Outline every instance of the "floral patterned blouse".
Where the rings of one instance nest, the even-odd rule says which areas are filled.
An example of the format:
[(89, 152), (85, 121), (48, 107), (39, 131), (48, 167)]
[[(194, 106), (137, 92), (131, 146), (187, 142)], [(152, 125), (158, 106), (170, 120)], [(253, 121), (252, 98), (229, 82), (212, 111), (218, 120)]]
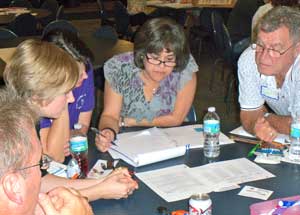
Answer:
[(113, 57), (105, 63), (104, 68), (105, 79), (108, 81), (113, 90), (117, 93), (122, 95), (123, 99), (123, 103), (121, 113), (121, 117), (135, 118), (139, 123), (143, 118), (151, 122), (156, 117), (166, 115), (173, 112), (175, 104), (177, 92), (183, 88), (188, 81), (192, 79), (192, 73), (198, 71), (198, 66), (192, 56), (190, 55), (189, 61), (186, 67), (183, 71), (179, 72), (174, 71), (162, 81), (153, 96), (152, 101), (146, 101), (143, 89), (143, 82), (140, 76), (141, 69), (135, 65), (134, 60), (133, 52), (127, 52)]

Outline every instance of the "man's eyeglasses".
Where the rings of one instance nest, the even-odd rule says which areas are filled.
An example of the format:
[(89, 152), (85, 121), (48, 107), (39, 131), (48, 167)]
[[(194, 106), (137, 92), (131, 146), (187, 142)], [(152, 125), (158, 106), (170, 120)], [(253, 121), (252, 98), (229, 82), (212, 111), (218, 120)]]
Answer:
[(176, 62), (174, 61), (162, 61), (158, 59), (150, 57), (147, 55), (146, 56), (147, 62), (154, 65), (159, 65), (163, 63), (164, 65), (164, 66), (168, 67), (172, 67), (176, 66)]
[(47, 155), (45, 154), (43, 154), (41, 158), (39, 163), (37, 164), (36, 164), (29, 166), (16, 169), (19, 170), (24, 170), (34, 167), (39, 166), (41, 170), (47, 170), (49, 168), (51, 160), (52, 162), (53, 160), (53, 159)]
[(265, 46), (258, 44), (251, 44), (251, 48), (257, 52), (258, 53), (262, 53), (266, 50), (267, 52), (271, 57), (278, 58), (283, 55), (294, 46), (297, 44), (293, 44), (286, 49), (287, 50), (281, 51), (269, 48), (266, 48)]

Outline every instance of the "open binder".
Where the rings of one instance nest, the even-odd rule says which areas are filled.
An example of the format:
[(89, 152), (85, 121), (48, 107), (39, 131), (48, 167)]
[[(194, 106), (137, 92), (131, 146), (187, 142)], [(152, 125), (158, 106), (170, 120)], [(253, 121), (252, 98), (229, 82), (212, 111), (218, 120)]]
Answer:
[[(115, 147), (114, 145), (108, 150), (114, 159), (121, 159), (130, 164), (136, 167), (145, 165), (169, 159), (184, 155), (186, 150), (192, 148), (199, 148), (203, 147), (204, 139), (202, 125), (199, 124), (195, 125), (167, 128), (155, 128), (146, 129), (142, 131), (119, 134)], [(221, 146), (223, 144), (235, 143), (222, 133), (221, 133), (219, 138)]]
[(162, 132), (158, 128), (154, 127), (140, 132), (134, 132), (127, 134), (121, 138), (116, 141), (115, 140), (116, 146), (113, 145), (109, 150), (109, 152), (114, 159), (118, 158), (123, 160), (131, 165), (135, 167), (141, 166), (177, 157), (184, 155), (186, 150), (185, 146), (178, 146), (176, 142), (170, 139), (167, 135)]

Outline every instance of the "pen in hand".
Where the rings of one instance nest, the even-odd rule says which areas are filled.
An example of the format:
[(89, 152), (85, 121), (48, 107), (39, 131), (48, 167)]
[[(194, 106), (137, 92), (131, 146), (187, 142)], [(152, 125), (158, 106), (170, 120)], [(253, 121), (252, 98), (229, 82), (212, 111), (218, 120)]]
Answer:
[[(90, 130), (94, 132), (98, 135), (99, 135), (103, 137), (106, 137), (102, 134), (101, 133), (98, 129), (94, 127), (90, 127)], [(116, 143), (113, 141), (111, 141), (111, 144), (116, 146)]]

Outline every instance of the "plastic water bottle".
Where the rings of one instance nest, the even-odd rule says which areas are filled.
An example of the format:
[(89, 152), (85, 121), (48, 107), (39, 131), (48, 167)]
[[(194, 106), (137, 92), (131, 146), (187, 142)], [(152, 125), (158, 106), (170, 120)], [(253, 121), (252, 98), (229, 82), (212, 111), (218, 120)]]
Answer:
[(88, 143), (87, 136), (80, 131), (80, 130), (82, 127), (82, 125), (80, 124), (75, 124), (74, 127), (75, 130), (72, 133), (70, 140), (70, 149), (72, 157), (77, 160), (78, 164), (79, 164), (81, 172), (79, 178), (84, 178), (87, 176), (88, 170)]
[(210, 107), (209, 106), (208, 111), (204, 117), (203, 121), (204, 139), (204, 153), (205, 157), (212, 158), (218, 157), (220, 153), (219, 137), (220, 131), (220, 119), (216, 112), (215, 111), (215, 107)]
[(290, 138), (291, 142), (289, 150), (289, 159), (300, 162), (300, 116), (297, 114), (296, 113), (293, 117), (290, 132)]

